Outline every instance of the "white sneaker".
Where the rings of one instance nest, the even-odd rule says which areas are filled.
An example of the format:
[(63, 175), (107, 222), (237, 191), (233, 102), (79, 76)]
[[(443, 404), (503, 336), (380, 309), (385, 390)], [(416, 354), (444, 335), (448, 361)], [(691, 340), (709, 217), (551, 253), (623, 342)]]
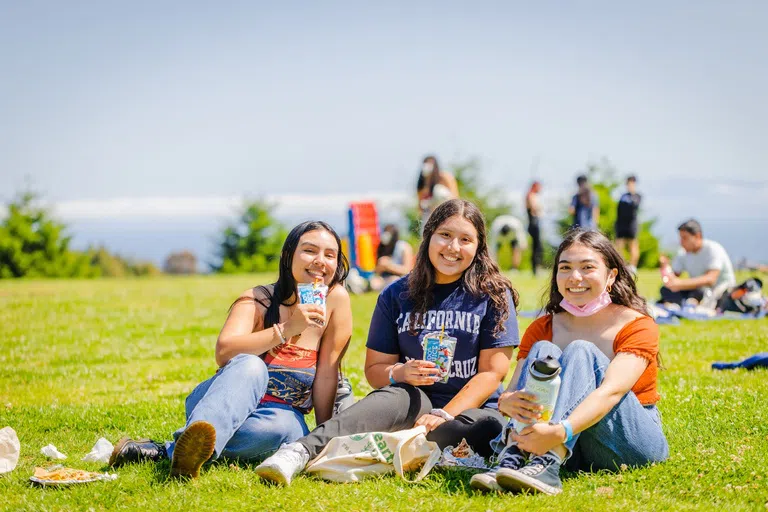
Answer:
[(309, 461), (309, 454), (304, 446), (299, 443), (289, 443), (281, 446), (280, 449), (254, 469), (256, 474), (262, 478), (283, 485), (290, 485), (292, 478), (306, 467)]
[(487, 492), (502, 491), (501, 487), (496, 480), (496, 471), (490, 471), (492, 472), (479, 473), (472, 476), (470, 482), (470, 486), (475, 489)]

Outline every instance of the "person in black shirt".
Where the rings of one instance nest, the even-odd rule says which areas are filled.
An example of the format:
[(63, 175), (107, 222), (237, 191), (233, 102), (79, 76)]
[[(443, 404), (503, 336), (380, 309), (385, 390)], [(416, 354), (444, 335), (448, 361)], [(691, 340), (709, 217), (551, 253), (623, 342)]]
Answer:
[(639, 249), (638, 230), (638, 212), (641, 201), (641, 195), (636, 192), (636, 176), (628, 176), (626, 183), (627, 191), (620, 197), (617, 208), (617, 217), (615, 225), (616, 248), (622, 255), (627, 245), (629, 248), (630, 258), (629, 263), (632, 269), (636, 271), (640, 253)]

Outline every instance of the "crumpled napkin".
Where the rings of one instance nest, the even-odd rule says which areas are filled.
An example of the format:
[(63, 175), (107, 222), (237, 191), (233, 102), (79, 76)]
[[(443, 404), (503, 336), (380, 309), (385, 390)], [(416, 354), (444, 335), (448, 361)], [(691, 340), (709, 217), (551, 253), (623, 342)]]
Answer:
[(82, 458), (83, 461), (92, 462), (108, 462), (114, 447), (111, 442), (102, 437), (97, 441), (89, 453)]
[(13, 428), (8, 426), (0, 430), (0, 474), (12, 471), (17, 465), (20, 453), (20, 443), (17, 435)]
[(57, 449), (53, 444), (49, 444), (41, 449), (41, 453), (47, 457), (54, 459), (62, 460), (67, 458), (67, 456), (57, 450)]

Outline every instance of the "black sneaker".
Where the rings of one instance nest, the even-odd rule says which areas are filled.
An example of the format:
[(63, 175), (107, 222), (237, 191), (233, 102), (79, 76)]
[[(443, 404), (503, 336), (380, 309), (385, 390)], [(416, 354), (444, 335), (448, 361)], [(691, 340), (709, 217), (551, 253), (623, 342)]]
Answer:
[(109, 466), (118, 467), (128, 463), (134, 463), (149, 460), (156, 462), (167, 458), (167, 453), (164, 445), (148, 439), (144, 439), (134, 440), (127, 437), (120, 439), (114, 448), (109, 460)]
[(525, 457), (521, 450), (515, 445), (511, 445), (504, 448), (498, 458), (498, 466), (492, 471), (473, 475), (470, 481), (470, 486), (475, 489), (488, 492), (503, 490), (496, 481), (496, 473), (500, 469), (516, 470), (522, 468), (525, 464)]
[(562, 461), (559, 456), (550, 451), (541, 456), (535, 456), (531, 458), (527, 465), (518, 470), (504, 468), (497, 470), (496, 481), (504, 489), (515, 492), (529, 491), (533, 493), (543, 493), (551, 495), (562, 493), (562, 484), (559, 476), (559, 472)]

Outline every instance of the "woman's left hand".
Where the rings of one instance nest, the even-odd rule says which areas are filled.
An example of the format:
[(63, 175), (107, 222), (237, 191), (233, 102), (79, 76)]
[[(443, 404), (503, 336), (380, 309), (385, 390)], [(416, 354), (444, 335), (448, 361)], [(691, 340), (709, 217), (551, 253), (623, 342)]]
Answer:
[(540, 422), (527, 427), (518, 435), (513, 429), (510, 433), (511, 438), (516, 441), (520, 449), (537, 455), (542, 455), (553, 448), (564, 443), (565, 437), (564, 427), (560, 425), (552, 425), (548, 423)]
[(415, 422), (414, 427), (417, 427), (422, 425), (426, 427), (428, 433), (429, 432), (435, 429), (442, 424), (446, 422), (446, 419), (430, 414), (426, 414), (422, 416)]

